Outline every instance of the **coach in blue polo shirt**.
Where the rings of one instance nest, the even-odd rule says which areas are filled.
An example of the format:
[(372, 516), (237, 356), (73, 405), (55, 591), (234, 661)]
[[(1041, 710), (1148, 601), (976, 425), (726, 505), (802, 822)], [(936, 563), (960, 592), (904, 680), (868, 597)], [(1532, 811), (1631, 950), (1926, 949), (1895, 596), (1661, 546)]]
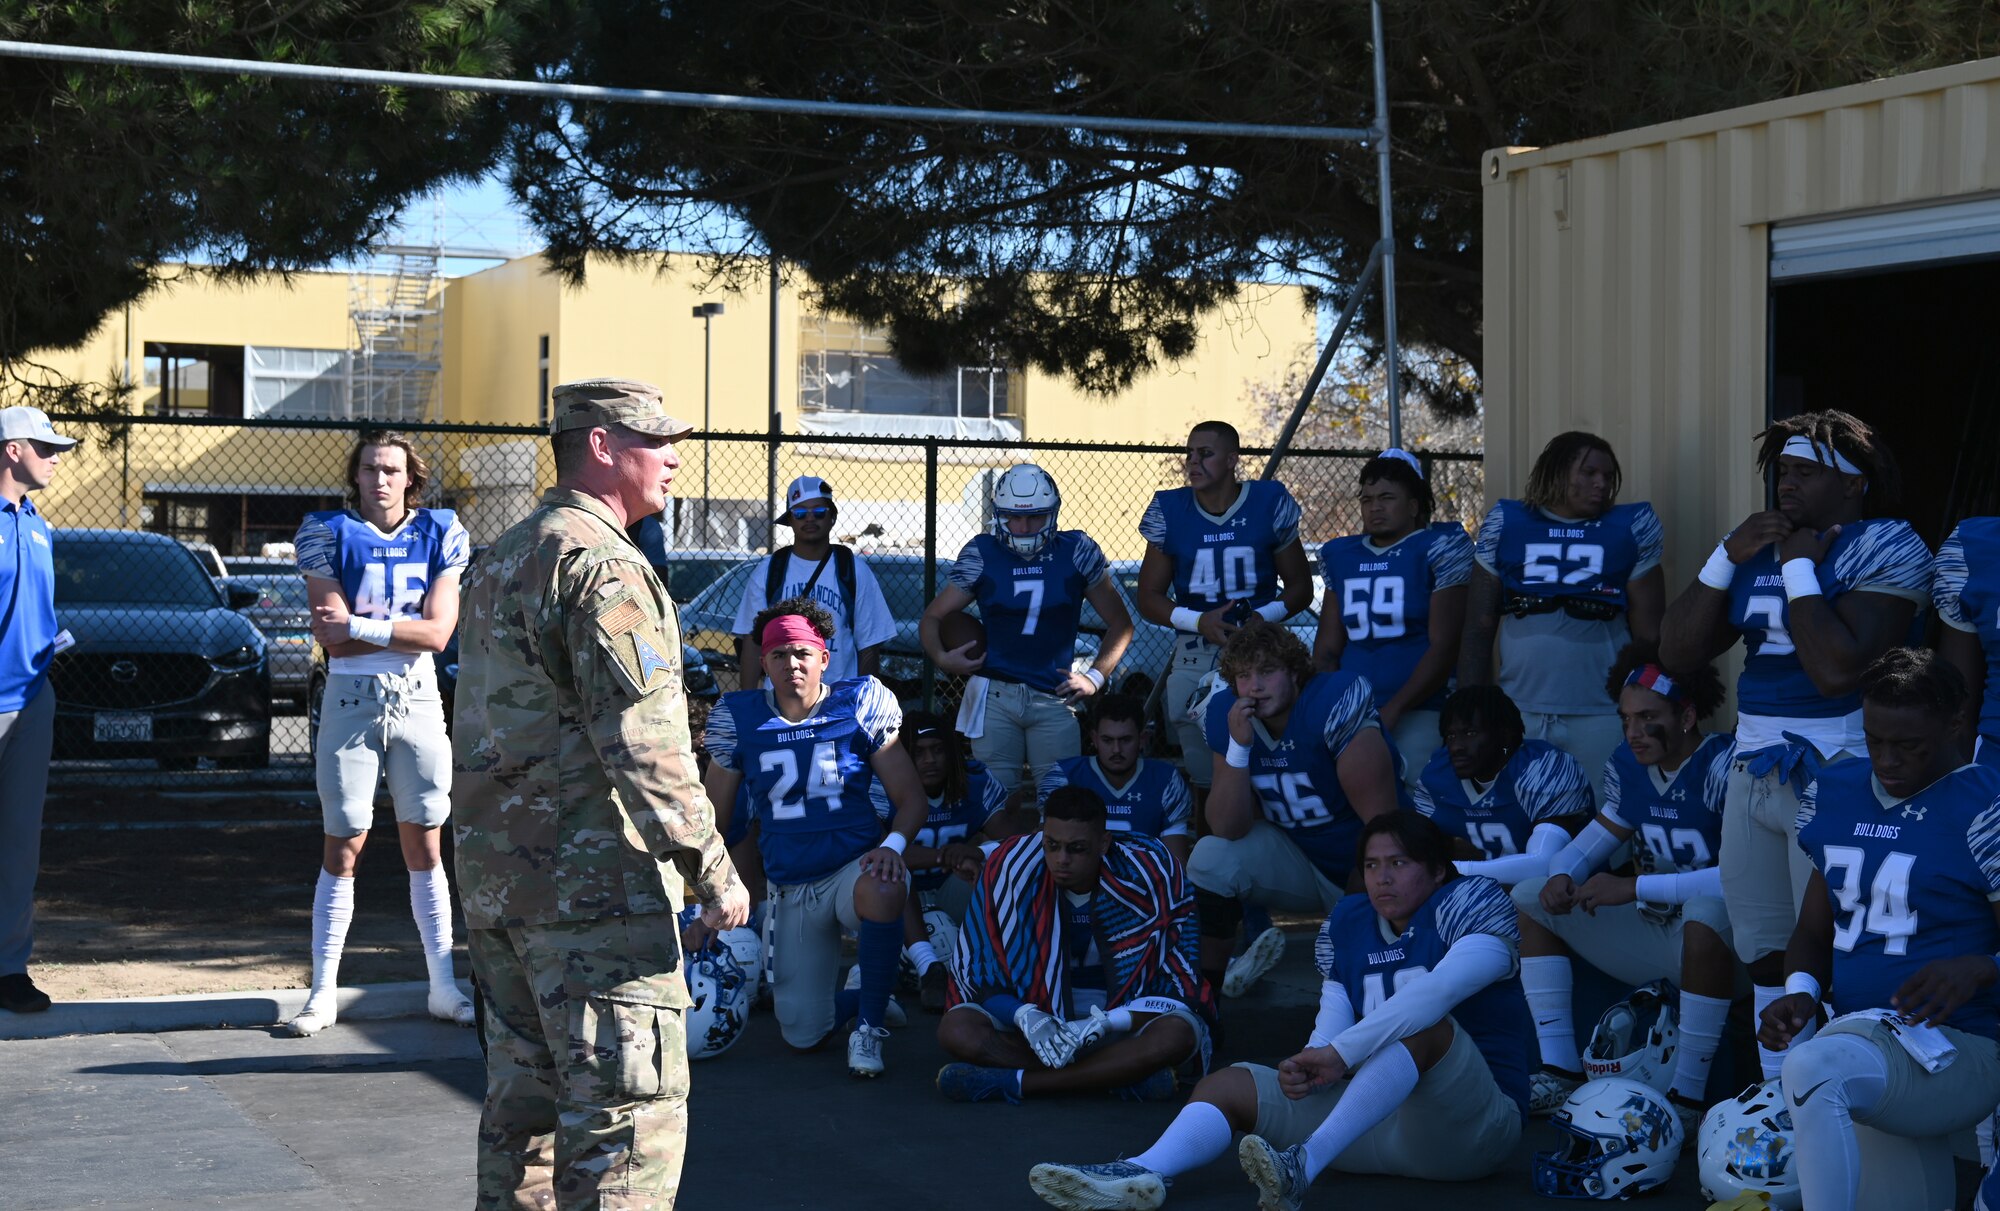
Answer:
[(77, 443), (56, 433), (42, 410), (19, 406), (0, 409), (0, 1009), (17, 1013), (46, 1011), (51, 1000), (34, 985), (26, 970), (32, 945), (33, 905), (45, 793), (52, 746), (55, 699), (46, 674), (58, 646), (50, 529), (27, 494), (48, 487), (63, 452)]

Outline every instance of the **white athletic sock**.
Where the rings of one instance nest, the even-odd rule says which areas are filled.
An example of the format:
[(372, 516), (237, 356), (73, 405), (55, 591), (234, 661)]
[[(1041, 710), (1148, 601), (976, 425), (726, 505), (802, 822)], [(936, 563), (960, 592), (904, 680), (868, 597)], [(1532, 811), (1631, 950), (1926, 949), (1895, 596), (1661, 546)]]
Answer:
[(1880, 1051), (1865, 1039), (1849, 1034), (1833, 1034), (1789, 1055), (1784, 1065), (1786, 1089), (1806, 1093), (1803, 1105), (1790, 1093), (1796, 1166), (1804, 1204), (1816, 1211), (1853, 1211), (1860, 1175), (1860, 1159), (1852, 1113), (1870, 1111), (1887, 1092), (1888, 1065)]
[[(1760, 1027), (1764, 1011), (1770, 1004), (1786, 995), (1784, 988), (1759, 985), (1753, 985), (1753, 1004), (1754, 1020)], [(1758, 1045), (1760, 1066), (1764, 1080), (1778, 1079), (1780, 1070), (1789, 1051), (1774, 1051), (1769, 1049), (1760, 1041)], [(1788, 1045), (1793, 1048), (1813, 1037), (1817, 1028), (1817, 1022), (1808, 1024)]]
[(314, 897), (312, 946), (313, 964), (312, 986), (304, 1013), (320, 1009), (331, 1013), (338, 982), (338, 968), (353, 914), (355, 879), (351, 876), (335, 876), (322, 868), (319, 873)]
[(915, 967), (920, 978), (931, 968), (941, 962), (929, 941), (925, 940), (909, 944), (904, 951)]
[(1136, 1156), (1129, 1158), (1130, 1162), (1168, 1178), (1174, 1177), (1219, 1158), (1227, 1151), (1233, 1136), (1228, 1120), (1219, 1107), (1205, 1101), (1191, 1101), (1185, 1106), (1151, 1147)]
[(456, 987), (452, 969), (453, 922), (446, 871), (441, 866), (409, 872), (411, 910), (419, 931), (431, 987), (433, 991)]
[(1703, 1097), (1715, 1053), (1718, 1049), (1730, 1006), (1730, 1001), (1696, 994), (1683, 990), (1680, 995), (1680, 1019), (1678, 1024), (1680, 1052), (1670, 1092), (1690, 1101), (1698, 1101)]
[(1364, 1062), (1353, 1074), (1333, 1110), (1305, 1142), (1303, 1158), (1307, 1181), (1313, 1181), (1345, 1150), (1369, 1130), (1389, 1117), (1412, 1093), (1422, 1077), (1414, 1058), (1405, 1046), (1392, 1044)]
[(1582, 1063), (1576, 1040), (1573, 1005), (1573, 972), (1570, 960), (1564, 956), (1524, 956), (1521, 960), (1520, 978), (1526, 1000), (1534, 1019), (1543, 1065), (1571, 1072), (1582, 1072)]

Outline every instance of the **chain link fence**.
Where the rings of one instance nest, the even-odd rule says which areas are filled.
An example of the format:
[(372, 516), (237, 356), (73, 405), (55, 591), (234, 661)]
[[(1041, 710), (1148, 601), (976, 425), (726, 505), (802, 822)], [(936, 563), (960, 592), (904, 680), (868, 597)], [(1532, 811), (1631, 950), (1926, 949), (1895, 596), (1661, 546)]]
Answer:
[[(57, 613), (77, 644), (57, 656), (51, 673), (58, 701), (55, 778), (72, 782), (310, 782), (313, 703), (321, 671), (290, 543), (305, 513), (343, 507), (347, 458), (363, 427), (348, 422), (250, 422), (181, 417), (134, 417), (116, 425), (70, 416), (57, 422), (83, 437), (36, 503), (56, 529)], [(683, 440), (670, 509), (640, 535), (682, 608), (683, 631), (727, 690), (737, 687), (733, 618), (756, 556), (789, 537), (772, 523), (785, 484), (805, 473), (830, 483), (839, 509), (835, 538), (862, 553), (881, 582), (899, 631), (883, 652), (883, 675), (904, 697), (949, 706), (957, 687), (941, 683), (917, 641), (917, 619), (961, 545), (985, 526), (992, 479), (1008, 466), (1031, 460), (1048, 470), (1062, 490), (1061, 526), (1087, 531), (1104, 548), (1131, 611), (1143, 544), (1136, 527), (1154, 491), (1183, 483), (1181, 446), (711, 432)], [(404, 426), (430, 472), (424, 503), (457, 510), (477, 550), (525, 514), (555, 476), (546, 436), (532, 428), (472, 425)], [(1303, 505), (1306, 548), (1358, 529), (1355, 476), (1372, 451), (1292, 449), (1278, 475)], [(1484, 503), (1479, 454), (1421, 452), (1444, 519), (1476, 527)], [(1125, 689), (1144, 693), (1161, 679), (1171, 633), (1143, 622), (1118, 676)], [(1268, 451), (1246, 450), (1239, 474), (1261, 475)], [(441, 657), (448, 692), (456, 653)]]

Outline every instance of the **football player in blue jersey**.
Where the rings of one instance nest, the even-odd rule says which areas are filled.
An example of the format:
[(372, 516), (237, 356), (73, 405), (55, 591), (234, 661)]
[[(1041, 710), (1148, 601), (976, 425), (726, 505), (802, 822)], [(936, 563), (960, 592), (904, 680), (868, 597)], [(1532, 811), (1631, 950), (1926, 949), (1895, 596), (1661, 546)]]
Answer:
[[(1031, 767), (1030, 787), (1058, 760), (1077, 755), (1081, 743), (1075, 709), (1102, 689), (1131, 639), (1134, 628), (1096, 542), (1082, 531), (1058, 529), (1060, 495), (1052, 478), (1034, 463), (1012, 466), (994, 483), (992, 532), (973, 536), (954, 559), (948, 582), (925, 610), (918, 629), (928, 656), (946, 673), (969, 677), (958, 718), (958, 730), (971, 741), (973, 753), (1010, 794), (1022, 783), (1023, 766)], [(985, 653), (975, 660), (969, 654), (972, 642), (947, 652), (938, 637), (942, 619), (977, 603), (985, 631)], [(1093, 666), (1079, 674), (1071, 666), (1084, 601), (1097, 609), (1106, 626)]]
[(1658, 641), (1664, 601), (1662, 522), (1648, 502), (1617, 503), (1623, 473), (1609, 443), (1587, 432), (1565, 432), (1550, 440), (1536, 460), (1522, 499), (1499, 501), (1487, 515), (1477, 536), (1458, 674), (1459, 686), (1498, 683), (1522, 711), (1530, 737), (1546, 740), (1577, 757), (1596, 789), (1604, 764), (1621, 739), (1618, 717), (1601, 691), (1606, 671), (1627, 640)]
[[(1784, 955), (1812, 867), (1796, 844), (1797, 795), (1821, 766), (1864, 751), (1859, 676), (1884, 650), (1912, 640), (1912, 623), (1931, 586), (1931, 553), (1907, 522), (1891, 517), (1901, 491), (1895, 460), (1865, 423), (1843, 412), (1800, 413), (1759, 433), (1758, 470), (1776, 473), (1776, 509), (1753, 513), (1729, 533), (1667, 614), (1659, 650), (1665, 667), (1686, 670), (1716, 660), (1741, 638), (1747, 654), (1737, 685), (1736, 754), (1728, 784), (1719, 867), (1736, 951), (1749, 968), (1758, 1013), (1781, 995)], [(1759, 1053), (1766, 1079), (1776, 1077), (1781, 1057), (1765, 1048)]]
[(1192, 833), (1193, 799), (1180, 770), (1162, 761), (1148, 761), (1141, 755), (1144, 733), (1144, 705), (1134, 697), (1113, 694), (1101, 700), (1093, 713), (1090, 731), (1094, 755), (1081, 755), (1057, 763), (1038, 784), (1038, 802), (1045, 803), (1052, 791), (1071, 784), (1091, 790), (1107, 805), (1108, 827), (1114, 832), (1154, 837), (1185, 865), (1194, 842)]
[(2000, 517), (1971, 517), (1960, 522), (1939, 549), (1934, 562), (1931, 601), (1943, 626), (1937, 643), (1939, 654), (1958, 670), (1970, 689), (1973, 719), (1966, 733), (1974, 740), (1973, 759), (1984, 764), (2000, 764), (2000, 676), (1994, 675), (1993, 664), (2000, 659)]
[(1548, 873), (1550, 859), (1585, 825), (1596, 803), (1587, 776), (1575, 758), (1543, 740), (1526, 739), (1520, 712), (1500, 688), (1488, 685), (1458, 689), (1445, 703), (1439, 717), (1443, 742), (1425, 766), (1414, 795), (1415, 807), (1455, 839), (1460, 873), (1484, 875), (1506, 886)]
[(1401, 788), (1393, 749), (1378, 727), (1371, 688), (1365, 680), (1349, 672), (1316, 673), (1304, 642), (1282, 625), (1258, 619), (1237, 630), (1222, 651), (1219, 672), (1224, 683), (1205, 707), (1210, 750), (1223, 755), (1206, 808), (1210, 834), (1197, 840), (1187, 865), (1201, 919), (1202, 972), (1226, 996), (1239, 996), (1276, 961), (1256, 944), (1233, 964), (1228, 957), (1246, 902), (1291, 913), (1330, 911), (1353, 874), (1356, 838), (1365, 820), (1395, 809)]
[[(1553, 860), (1553, 874), (1516, 883), (1512, 895), (1522, 914), (1522, 984), (1537, 1026), (1543, 1068), (1535, 1077), (1530, 1113), (1544, 1115), (1559, 1108), (1585, 1076), (1574, 1025), (1572, 951), (1629, 987), (1666, 979), (1681, 989), (1678, 1011), (1679, 1051), (1668, 1097), (1688, 1117), (1697, 1117), (1731, 1003), (1745, 980), (1734, 956), (1717, 861), (1732, 739), (1727, 733), (1703, 733), (1700, 726), (1724, 701), (1724, 686), (1712, 665), (1687, 673), (1670, 673), (1659, 665), (1655, 647), (1635, 643), (1622, 650), (1605, 687), (1617, 703), (1626, 738), (1604, 774), (1604, 800), (1598, 815)], [(1618, 846), (1636, 835), (1636, 878), (1603, 870)]]
[(1274, 1068), (1241, 1063), (1208, 1076), (1155, 1144), (1128, 1160), (1086, 1165), (1035, 1165), (1029, 1184), (1046, 1202), (1069, 1211), (1116, 1207), (1145, 1211), (1161, 1206), (1173, 1178), (1225, 1155), (1235, 1132), (1246, 1132), (1236, 1151), (1266, 1210), (1299, 1208), (1309, 1184), (1326, 1170), (1456, 1181), (1484, 1178), (1507, 1161), (1520, 1140), (1528, 1086), (1527, 1059), (1532, 1029), (1515, 975), (1516, 917), (1506, 892), (1488, 879), (1455, 874), (1447, 835), (1414, 812), (1396, 811), (1371, 819), (1362, 829), (1364, 895), (1348, 896), (1331, 912), (1318, 935), (1317, 960), (1323, 981), (1317, 1018), (1305, 1049)]
[[(985, 844), (1011, 835), (1014, 829), (1005, 791), (977, 760), (966, 760), (961, 750), (964, 741), (941, 719), (927, 712), (911, 711), (904, 716), (902, 735), (927, 800), (928, 815), (904, 854), (913, 892), (904, 908), (904, 955), (916, 969), (923, 1009), (940, 1014), (946, 1009), (947, 975), (944, 963), (931, 944), (924, 914), (932, 908), (944, 910), (955, 923), (963, 918), (972, 883), (983, 861)], [(885, 825), (894, 817), (894, 806), (879, 779), (870, 788), (872, 804)]]
[(1319, 553), (1323, 592), (1314, 655), (1322, 670), (1345, 669), (1365, 677), (1373, 687), (1382, 728), (1406, 757), (1405, 781), (1414, 789), (1422, 769), (1421, 759), (1439, 743), (1437, 716), (1457, 662), (1474, 549), (1463, 528), (1452, 522), (1433, 522), (1434, 496), (1415, 457), (1392, 448), (1363, 465), (1357, 493), (1363, 532), (1327, 542)]
[(439, 830), (450, 814), (452, 753), (432, 654), (444, 650), (457, 624), (460, 576), (470, 560), (468, 536), (452, 511), (417, 507), (430, 478), (428, 467), (406, 435), (377, 431), (362, 434), (349, 456), (346, 476), (349, 509), (307, 514), (295, 537), (296, 556), (313, 613), (311, 628), (329, 658), (315, 761), (325, 834), (313, 909), (313, 980), (306, 1004), (286, 1026), (294, 1036), (315, 1035), (336, 1021), (338, 967), (354, 909), (354, 877), (373, 820), (376, 788), (386, 772), (410, 883), (410, 901), (429, 969), (429, 1013), (443, 1020), (471, 1026), (475, 1012), (452, 975), (452, 898), (441, 862)]
[[(856, 1077), (880, 1076), (890, 994), (901, 953), (908, 872), (903, 857), (929, 812), (918, 775), (899, 739), (902, 711), (886, 685), (866, 674), (829, 685), (823, 682), (835, 623), (825, 609), (810, 598), (793, 598), (767, 608), (752, 620), (769, 688), (727, 693), (710, 714), (705, 738), (711, 762), (704, 783), (725, 834), (740, 784), (747, 782), (775, 922), (771, 944), (774, 1007), (785, 1042), (799, 1051), (815, 1049), (851, 1013), (858, 1020), (847, 1047), (847, 1068)], [(836, 990), (842, 926), (858, 934), (860, 983), (852, 994)], [(887, 836), (869, 798), (872, 779), (879, 779), (896, 807)]]
[(1301, 509), (1284, 485), (1273, 480), (1238, 481), (1239, 440), (1235, 427), (1220, 421), (1203, 421), (1190, 431), (1184, 467), (1188, 486), (1156, 492), (1138, 526), (1147, 544), (1136, 590), (1138, 610), (1147, 621), (1176, 629), (1173, 663), (1167, 675), (1164, 701), (1182, 753), (1183, 765), (1200, 798), (1212, 782), (1212, 752), (1208, 746), (1205, 720), (1192, 713), (1224, 642), (1252, 617), (1279, 623), (1311, 604), (1312, 580), (1304, 549), (1298, 538)]
[[(1878, 1158), (1864, 1177), (1853, 1124), (1920, 1141), (1964, 1131), (1992, 1113), (2000, 1092), (2000, 966), (2000, 769), (1962, 764), (1957, 727), (1969, 696), (1962, 677), (1927, 650), (1892, 649), (1869, 666), (1861, 681), (1867, 758), (1826, 766), (1798, 811), (1798, 842), (1815, 867), (1785, 957), (1785, 993), (1760, 1014), (1760, 1043), (1783, 1052), (1782, 1083), (1791, 1108), (1795, 1153), (1804, 1205), (1818, 1211), (1874, 1206), (1952, 1206), (1949, 1166), (1942, 1189), (1924, 1189), (1923, 1163), (1886, 1164)], [(1803, 1038), (1825, 996), (1836, 1018), (1810, 1039)], [(1862, 1199), (1864, 1179), (1875, 1191)]]

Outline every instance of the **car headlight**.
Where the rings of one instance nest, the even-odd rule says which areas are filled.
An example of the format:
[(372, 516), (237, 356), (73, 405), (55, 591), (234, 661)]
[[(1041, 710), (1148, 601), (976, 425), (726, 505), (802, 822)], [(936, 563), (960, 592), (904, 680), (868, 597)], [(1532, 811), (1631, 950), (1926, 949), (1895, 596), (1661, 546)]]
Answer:
[(254, 668), (262, 662), (263, 654), (261, 649), (251, 645), (244, 645), (210, 658), (210, 664), (220, 672), (238, 672)]

